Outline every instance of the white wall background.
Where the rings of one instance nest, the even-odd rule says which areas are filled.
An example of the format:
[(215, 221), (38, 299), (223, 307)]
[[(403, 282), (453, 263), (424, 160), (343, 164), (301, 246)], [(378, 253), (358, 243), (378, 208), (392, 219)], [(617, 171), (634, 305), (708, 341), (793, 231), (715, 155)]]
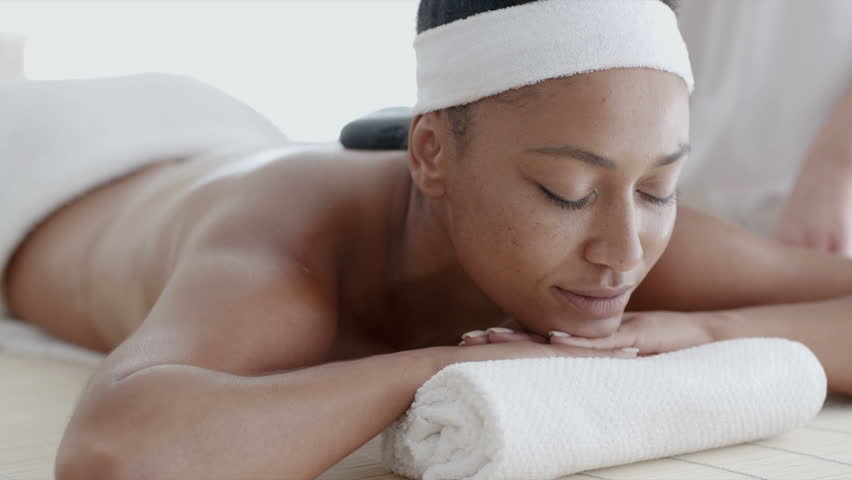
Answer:
[(117, 75), (148, 71), (161, 71), (191, 75), (214, 85), (239, 98), (271, 119), (292, 139), (308, 141), (336, 140), (341, 127), (349, 120), (379, 108), (414, 104), (416, 99), (414, 41), (417, 0), (323, 0), (223, 1), (131, 1), (93, 2), (61, 1), (0, 2), (0, 31), (25, 35), (23, 66), (25, 76), (32, 79), (59, 79)]

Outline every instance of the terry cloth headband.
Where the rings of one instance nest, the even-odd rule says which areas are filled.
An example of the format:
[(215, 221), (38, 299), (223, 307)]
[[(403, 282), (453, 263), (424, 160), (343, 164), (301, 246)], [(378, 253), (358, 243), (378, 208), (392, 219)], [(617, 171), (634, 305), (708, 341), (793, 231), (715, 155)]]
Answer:
[(417, 114), (470, 103), (483, 98), (548, 79), (613, 68), (644, 67), (666, 71), (682, 77), (691, 93), (694, 83), (687, 49), (679, 30), (676, 17), (671, 8), (659, 0), (540, 0), (533, 2), (477, 14), (423, 31), (416, 38), (418, 101), (413, 110)]

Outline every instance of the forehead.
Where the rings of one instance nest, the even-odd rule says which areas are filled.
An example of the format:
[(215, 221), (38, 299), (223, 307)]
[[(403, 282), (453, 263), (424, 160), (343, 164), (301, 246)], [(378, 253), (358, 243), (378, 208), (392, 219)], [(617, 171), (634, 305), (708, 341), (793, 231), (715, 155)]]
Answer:
[(599, 71), (565, 78), (548, 80), (481, 101), (477, 108), (477, 129), (492, 141), (511, 140), (527, 148), (529, 143), (571, 143), (598, 149), (604, 144), (611, 155), (619, 155), (621, 151), (645, 147), (649, 150), (668, 150), (689, 140), (689, 94), (685, 83), (676, 75), (656, 70), (643, 68), (622, 68)]

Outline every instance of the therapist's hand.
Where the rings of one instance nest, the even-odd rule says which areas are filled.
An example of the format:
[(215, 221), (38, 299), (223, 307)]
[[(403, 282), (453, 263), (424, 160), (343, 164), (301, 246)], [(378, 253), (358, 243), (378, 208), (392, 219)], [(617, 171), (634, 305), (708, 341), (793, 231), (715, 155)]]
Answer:
[(789, 245), (816, 249), (845, 256), (852, 257), (852, 87), (839, 103), (810, 148), (794, 187), (782, 210), (776, 227), (775, 238)]
[(852, 257), (852, 166), (843, 166), (829, 158), (824, 160), (811, 159), (804, 166), (791, 195), (785, 203), (780, 215), (775, 234), (777, 239), (789, 245), (815, 249), (845, 256)]

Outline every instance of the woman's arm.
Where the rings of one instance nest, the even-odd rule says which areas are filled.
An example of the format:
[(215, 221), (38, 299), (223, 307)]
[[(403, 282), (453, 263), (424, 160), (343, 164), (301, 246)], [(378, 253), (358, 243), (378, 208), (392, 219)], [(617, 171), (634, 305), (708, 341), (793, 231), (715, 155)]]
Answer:
[(591, 348), (638, 347), (643, 355), (680, 349), (712, 341), (744, 337), (781, 337), (799, 341), (808, 346), (824, 364), (831, 390), (852, 395), (852, 289), (852, 260), (814, 250), (786, 246), (755, 235), (740, 227), (682, 206), (669, 248), (634, 295), (630, 309), (649, 312), (628, 313), (618, 331), (609, 337), (597, 339), (584, 339), (573, 337), (550, 339), (556, 343)]
[(776, 241), (757, 236), (741, 227), (687, 207), (679, 207), (678, 217), (668, 248), (634, 294), (629, 309), (638, 310), (701, 311), (727, 309), (766, 304), (776, 304), (824, 300), (852, 294), (852, 260), (817, 251), (783, 245)]
[(716, 340), (723, 340), (745, 337), (782, 337), (798, 341), (809, 347), (819, 359), (826, 371), (829, 389), (852, 396), (852, 303), (852, 296), (824, 301), (786, 305), (757, 306), (715, 313), (711, 312), (704, 314), (709, 320), (711, 335)]
[[(297, 369), (289, 372), (259, 376), (238, 375), (187, 365), (168, 364), (145, 368), (114, 384), (101, 377), (89, 386), (62, 441), (56, 468), (56, 480), (171, 478), (223, 480), (242, 479), (275, 479), (306, 480), (315, 478), (379, 433), (410, 406), (416, 389), (441, 368), (436, 351), (426, 350), (382, 355)], [(311, 339), (281, 340), (282, 348)]]
[(549, 341), (553, 344), (609, 350), (628, 347), (637, 348), (642, 356), (678, 350), (711, 342), (746, 337), (777, 337), (791, 339), (802, 343), (812, 350), (825, 368), (829, 389), (852, 396), (852, 348), (848, 347), (852, 339), (852, 296), (816, 302), (748, 307), (737, 309), (688, 313), (664, 311), (654, 311), (625, 314), (623, 322), (615, 333), (607, 337), (591, 338), (553, 336)]
[(57, 480), (165, 478), (206, 479), (312, 479), (372, 438), (409, 407), (416, 389), (443, 365), (445, 358), (430, 351), (413, 351), (324, 364), (336, 335), (335, 295), (327, 279), (318, 279), (280, 259), (280, 252), (261, 253), (255, 244), (250, 247), (198, 248), (183, 257), (144, 324), (105, 360), (86, 388), (62, 440), (56, 464)]
[(594, 356), (635, 357), (635, 353), (589, 350), (529, 342), (468, 347), (435, 347), (323, 364), (336, 338), (335, 295), (326, 285), (334, 281), (307, 276), (301, 268), (290, 268), (275, 255), (261, 254), (254, 244), (247, 250), (229, 248), (203, 249), (182, 260), (144, 325), (106, 359), (86, 388), (62, 440), (56, 464), (56, 480), (125, 479), (313, 479), (378, 434), (409, 407), (417, 389), (444, 366), (461, 361), (554, 356)]

